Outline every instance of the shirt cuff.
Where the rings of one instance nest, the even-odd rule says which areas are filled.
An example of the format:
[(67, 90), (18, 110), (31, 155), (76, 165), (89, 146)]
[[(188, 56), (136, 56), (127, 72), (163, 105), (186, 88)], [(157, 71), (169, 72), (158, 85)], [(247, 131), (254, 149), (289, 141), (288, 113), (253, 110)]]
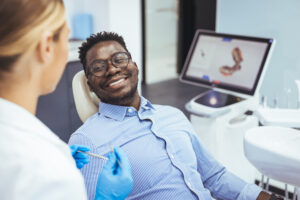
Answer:
[(256, 200), (259, 194), (262, 190), (263, 189), (254, 184), (247, 184), (242, 190), (237, 199), (238, 200)]

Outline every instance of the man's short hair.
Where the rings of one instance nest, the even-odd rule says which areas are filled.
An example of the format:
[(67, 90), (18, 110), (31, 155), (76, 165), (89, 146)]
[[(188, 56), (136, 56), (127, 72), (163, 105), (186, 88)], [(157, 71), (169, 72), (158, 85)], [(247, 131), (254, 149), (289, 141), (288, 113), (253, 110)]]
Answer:
[(115, 41), (117, 42), (128, 52), (125, 42), (122, 36), (118, 35), (119, 34), (112, 32), (108, 32), (104, 31), (96, 34), (92, 34), (91, 36), (87, 38), (85, 42), (82, 43), (81, 47), (79, 47), (79, 57), (80, 61), (82, 64), (86, 75), (87, 75), (86, 66), (86, 55), (89, 49), (90, 49), (96, 44), (100, 42), (107, 41)]

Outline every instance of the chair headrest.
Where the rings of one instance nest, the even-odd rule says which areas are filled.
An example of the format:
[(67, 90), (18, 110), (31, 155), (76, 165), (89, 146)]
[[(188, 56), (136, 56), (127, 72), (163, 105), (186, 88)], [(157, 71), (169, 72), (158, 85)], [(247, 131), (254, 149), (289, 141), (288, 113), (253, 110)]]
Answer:
[(72, 82), (72, 87), (75, 105), (78, 115), (82, 122), (85, 122), (89, 117), (98, 112), (99, 103), (100, 101), (98, 97), (96, 96), (94, 92), (91, 92), (87, 84), (87, 80), (84, 71), (82, 70), (75, 74), (75, 75)]

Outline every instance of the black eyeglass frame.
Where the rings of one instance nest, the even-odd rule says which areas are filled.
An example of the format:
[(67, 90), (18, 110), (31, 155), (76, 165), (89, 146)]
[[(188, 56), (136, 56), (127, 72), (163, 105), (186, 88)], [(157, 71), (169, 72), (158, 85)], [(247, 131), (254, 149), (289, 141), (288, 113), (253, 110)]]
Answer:
[[(88, 67), (88, 74), (86, 75), (91, 75), (89, 74), (96, 76), (96, 77), (100, 77), (104, 76), (105, 72), (104, 74), (99, 76), (98, 74), (98, 76), (93, 72), (91, 70), (92, 66), (95, 62), (99, 62), (99, 61), (103, 62), (107, 62), (106, 63), (107, 66), (105, 70), (102, 70), (106, 72), (108, 69), (108, 65), (109, 65), (108, 61), (110, 61), (110, 62), (114, 67), (119, 68), (125, 68), (129, 65), (131, 58), (131, 54), (128, 52), (117, 52), (113, 54), (110, 57), (110, 58), (104, 60), (98, 59), (93, 61)], [(123, 67), (117, 66), (116, 66), (112, 59), (118, 54), (126, 54), (128, 57), (128, 61), (126, 66), (121, 66)]]

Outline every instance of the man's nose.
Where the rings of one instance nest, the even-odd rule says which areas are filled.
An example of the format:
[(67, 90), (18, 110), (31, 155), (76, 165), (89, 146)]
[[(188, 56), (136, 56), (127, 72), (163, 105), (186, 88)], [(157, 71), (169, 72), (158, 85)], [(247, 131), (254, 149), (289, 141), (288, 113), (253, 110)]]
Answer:
[(114, 66), (111, 61), (108, 62), (108, 66), (107, 73), (110, 74), (114, 74), (119, 72), (120, 70), (120, 68)]

